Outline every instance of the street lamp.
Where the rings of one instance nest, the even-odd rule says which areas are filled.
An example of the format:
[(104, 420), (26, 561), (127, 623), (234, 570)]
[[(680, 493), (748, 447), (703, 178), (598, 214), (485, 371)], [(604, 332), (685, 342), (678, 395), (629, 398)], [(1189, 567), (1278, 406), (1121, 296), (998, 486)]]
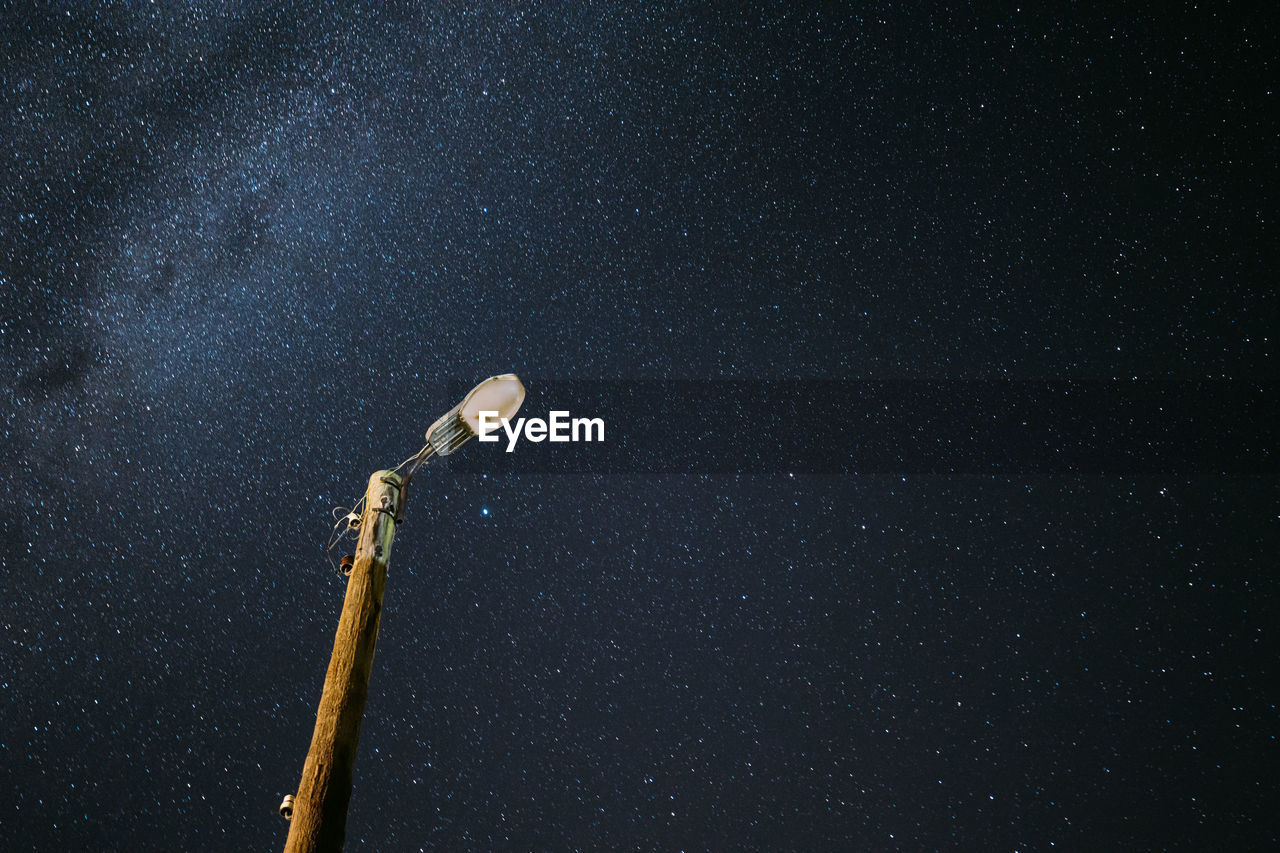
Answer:
[[(515, 373), (485, 379), (427, 430), (425, 447), (393, 470), (380, 470), (371, 476), (358, 519), (355, 512), (346, 518), (349, 528), (358, 530), (358, 541), (316, 719), (316, 725), (298, 791), (290, 800), (291, 814), (285, 853), (338, 853), (343, 847), (355, 756), (376, 643), (390, 554), (397, 524), (403, 520), (409, 481), (432, 455), (449, 455), (479, 432), (479, 412), (497, 412), (500, 417), (511, 417), (524, 401), (525, 389)], [(289, 811), (282, 802), (281, 813)]]
[(447, 455), (453, 452), (463, 443), (478, 434), (480, 429), (479, 420), (481, 412), (497, 412), (499, 418), (510, 418), (521, 406), (525, 397), (525, 389), (516, 374), (506, 374), (489, 378), (475, 387), (460, 403), (434, 423), (427, 431), (426, 437), (429, 446), (439, 455)]

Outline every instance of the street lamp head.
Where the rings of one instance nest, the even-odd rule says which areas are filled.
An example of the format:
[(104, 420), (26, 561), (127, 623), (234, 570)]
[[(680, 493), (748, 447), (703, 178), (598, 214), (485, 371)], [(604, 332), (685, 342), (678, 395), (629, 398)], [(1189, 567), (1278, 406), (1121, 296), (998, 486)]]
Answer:
[(515, 374), (505, 374), (487, 379), (474, 388), (464, 399), (459, 407), (459, 415), (466, 423), (471, 431), (478, 435), (480, 431), (479, 417), (481, 412), (497, 412), (497, 418), (511, 418), (519, 409), (524, 401), (526, 392), (524, 386)]
[(469, 439), (480, 433), (480, 412), (496, 412), (498, 418), (509, 418), (517, 412), (525, 399), (525, 388), (516, 374), (503, 374), (485, 380), (469, 392), (459, 404), (439, 419), (427, 430), (426, 437), (428, 443), (437, 455), (449, 455)]

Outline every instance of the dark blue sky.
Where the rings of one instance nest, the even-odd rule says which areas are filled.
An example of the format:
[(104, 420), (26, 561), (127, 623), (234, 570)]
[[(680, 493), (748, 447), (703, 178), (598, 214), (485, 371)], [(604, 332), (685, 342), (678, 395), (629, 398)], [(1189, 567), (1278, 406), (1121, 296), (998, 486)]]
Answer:
[[(1275, 23), (1259, 12), (1162, 4), (1107, 12), (1064, 3), (935, 9), (571, 4), (375, 8), (259, 3), (6, 4), (0, 14), (0, 583), (0, 845), (7, 849), (215, 850), (282, 847), (286, 830), (274, 807), (298, 782), (344, 588), (320, 556), (333, 506), (354, 502), (371, 472), (408, 456), (460, 387), (508, 370), (528, 378), (532, 405), (604, 416), (622, 454), (610, 464), (514, 465), (477, 445), (419, 475), (396, 547), (354, 787), (347, 849), (1254, 849), (1275, 844), (1274, 556), (1280, 543), (1274, 458)], [(968, 383), (1132, 380), (1233, 382), (1211, 424), (1230, 446), (1205, 449), (1171, 426), (1176, 463), (1149, 454), (1137, 465), (1042, 463), (1039, 452), (1141, 443), (1175, 417), (1157, 408), (1090, 433), (1089, 409), (1070, 409), (1069, 440), (1050, 426), (1028, 445), (1013, 426), (929, 425), (931, 463), (811, 433), (759, 435), (749, 393), (728, 417), (676, 399), (653, 423), (573, 397), (565, 380), (743, 380), (802, 403), (813, 379), (904, 383), (917, 400)], [(876, 429), (913, 432), (911, 407)], [(728, 462), (714, 441), (753, 448)]]

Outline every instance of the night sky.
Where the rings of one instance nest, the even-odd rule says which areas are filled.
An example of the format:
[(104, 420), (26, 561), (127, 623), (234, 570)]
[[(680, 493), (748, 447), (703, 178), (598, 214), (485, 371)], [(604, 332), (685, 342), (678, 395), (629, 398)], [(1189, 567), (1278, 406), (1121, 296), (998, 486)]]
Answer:
[[(1277, 18), (1246, 6), (990, 4), (948, 10), (829, 4), (417, 4), (411, 10), (289, 3), (0, 4), (0, 847), (6, 850), (281, 850), (288, 829), (275, 808), (298, 785), (345, 587), (321, 554), (336, 507), (354, 504), (372, 473), (418, 451), (424, 428), (484, 376), (514, 371), (529, 385), (528, 416), (559, 409), (606, 420), (606, 445), (469, 446), (419, 473), (395, 544), (348, 825), (347, 850), (919, 850), (1264, 849), (1280, 844), (1276, 672), (1280, 482), (1274, 457)], [(1027, 442), (997, 400), (1038, 400), (1085, 383), (1106, 401), (1128, 400), (1135, 378), (1193, 402), (1176, 412), (1118, 404), (1094, 430), (1090, 406), (1051, 405)], [(929, 401), (977, 391), (991, 411), (950, 421)], [(643, 389), (653, 406), (613, 406), (594, 380)], [(928, 453), (888, 445), (927, 434)], [(1187, 427), (1193, 409), (1219, 420)]]

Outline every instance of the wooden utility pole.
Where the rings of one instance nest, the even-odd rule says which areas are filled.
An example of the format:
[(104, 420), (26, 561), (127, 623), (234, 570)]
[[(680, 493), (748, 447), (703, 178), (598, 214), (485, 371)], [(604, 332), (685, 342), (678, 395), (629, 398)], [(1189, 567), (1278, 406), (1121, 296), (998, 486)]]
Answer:
[(370, 478), (360, 525), (357, 548), (321, 697), (313, 737), (296, 794), (285, 853), (338, 853), (343, 847), (355, 758), (379, 627), (383, 596), (401, 494), (401, 476), (383, 469)]

